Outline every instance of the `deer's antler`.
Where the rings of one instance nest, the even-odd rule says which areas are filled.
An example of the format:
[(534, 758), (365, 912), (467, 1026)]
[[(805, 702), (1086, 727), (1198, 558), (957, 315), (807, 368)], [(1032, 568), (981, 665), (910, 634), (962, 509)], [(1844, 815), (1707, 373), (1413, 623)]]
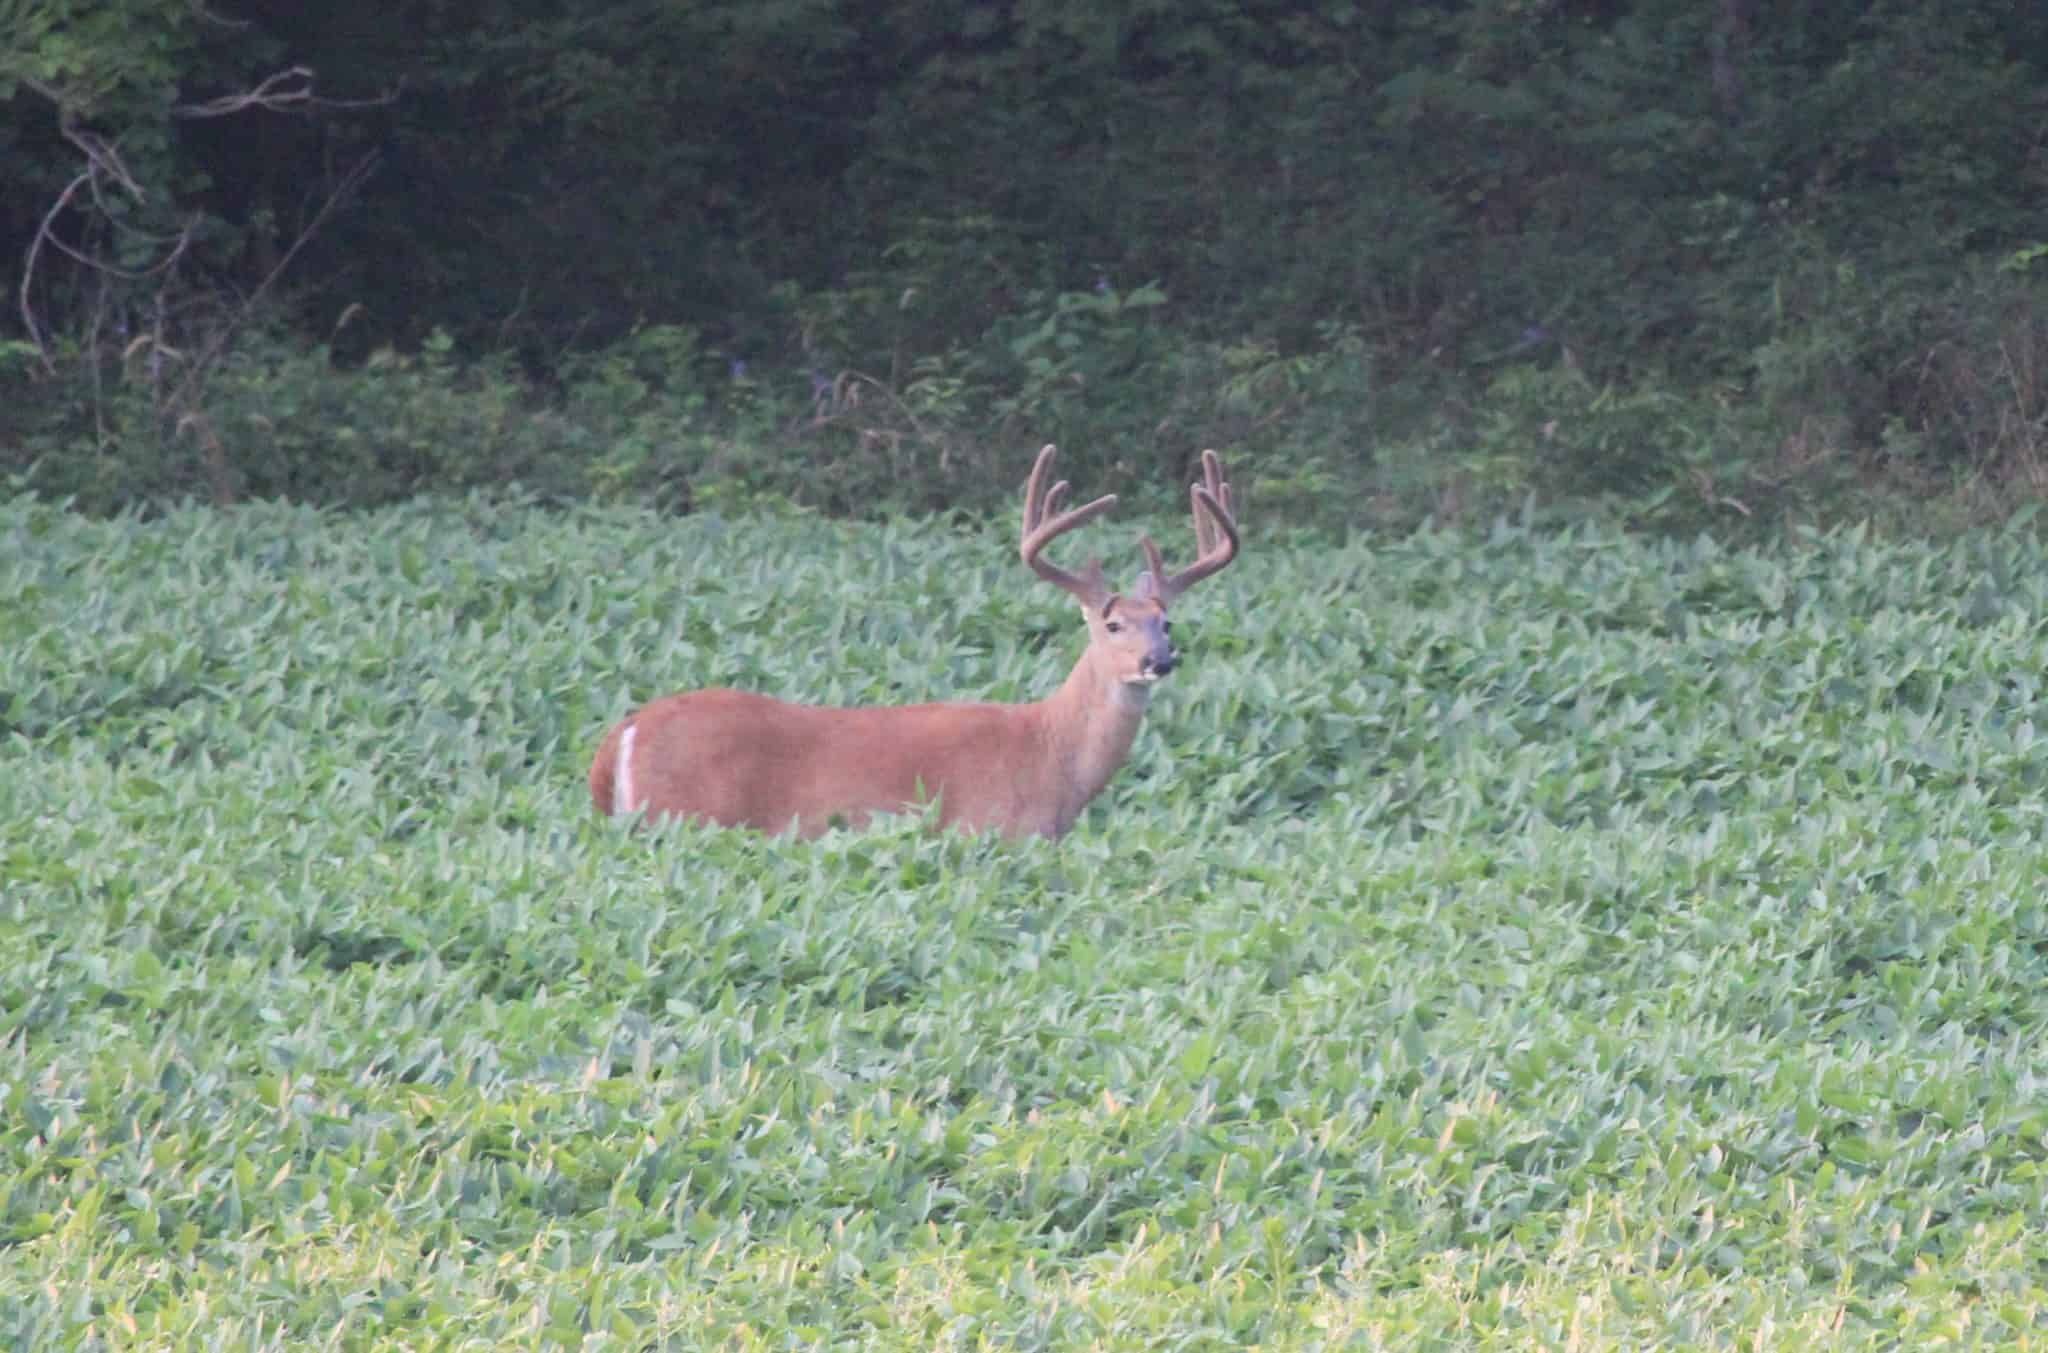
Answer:
[(1058, 513), (1058, 506), (1070, 485), (1063, 479), (1046, 488), (1045, 481), (1057, 453), (1050, 443), (1041, 450), (1027, 483), (1020, 550), (1022, 560), (1044, 579), (1070, 592), (1085, 605), (1098, 606), (1108, 598), (1109, 589), (1099, 560), (1092, 560), (1081, 575), (1071, 573), (1042, 558), (1040, 553), (1052, 539), (1074, 529), (1115, 506), (1117, 496), (1108, 494), (1081, 506)]
[(1238, 543), (1234, 496), (1219, 456), (1212, 449), (1202, 452), (1203, 479), (1190, 486), (1191, 505), (1199, 557), (1183, 571), (1169, 576), (1157, 547), (1148, 536), (1141, 536), (1140, 545), (1146, 556), (1152, 582), (1152, 593), (1163, 603), (1168, 604), (1195, 583), (1229, 565), (1237, 555)]

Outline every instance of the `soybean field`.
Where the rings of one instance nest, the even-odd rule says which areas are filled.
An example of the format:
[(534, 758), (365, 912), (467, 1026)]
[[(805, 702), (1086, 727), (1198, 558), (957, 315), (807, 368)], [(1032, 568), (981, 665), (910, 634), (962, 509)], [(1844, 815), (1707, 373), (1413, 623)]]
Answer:
[[(353, 514), (266, 505), (97, 521), (24, 497), (0, 503), (0, 1342), (47, 1349), (899, 1348), (1418, 1349), (2041, 1346), (2048, 1333), (2048, 551), (2023, 528), (1934, 545), (1833, 530), (1756, 549), (1521, 524), (1328, 540), (1246, 516), (1243, 557), (1175, 610), (1184, 664), (1159, 687), (1130, 763), (1064, 841), (1013, 843), (935, 831), (913, 814), (806, 843), (677, 823), (640, 828), (594, 815), (581, 777), (605, 726), (653, 694), (724, 683), (825, 703), (1035, 698), (1056, 686), (1084, 642), (1072, 603), (1017, 562), (1014, 528), (697, 517), (450, 499)], [(1119, 519), (1073, 543), (1134, 573), (1136, 520)], [(1185, 555), (1187, 521), (1160, 519), (1153, 534)]]

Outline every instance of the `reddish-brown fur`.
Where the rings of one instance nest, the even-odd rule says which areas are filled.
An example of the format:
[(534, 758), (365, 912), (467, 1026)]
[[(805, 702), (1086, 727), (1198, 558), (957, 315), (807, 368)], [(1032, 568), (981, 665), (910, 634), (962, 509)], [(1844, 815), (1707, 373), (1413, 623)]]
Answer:
[(1027, 492), (1023, 557), (1038, 573), (1076, 595), (1088, 626), (1090, 643), (1062, 686), (1045, 700), (1024, 704), (956, 703), (844, 708), (803, 705), (731, 689), (711, 689), (657, 698), (611, 729), (597, 751), (588, 779), (596, 810), (690, 817), (725, 825), (812, 836), (840, 821), (857, 826), (873, 815), (933, 803), (943, 823), (974, 831), (995, 830), (1010, 836), (1062, 836), (1125, 760), (1157, 680), (1174, 667), (1166, 604), (1183, 588), (1231, 562), (1237, 545), (1230, 493), (1213, 452), (1204, 454), (1206, 481), (1193, 491), (1201, 559), (1170, 577), (1149, 540), (1142, 541), (1151, 569), (1132, 595), (1111, 593), (1096, 566), (1079, 578), (1041, 560), (1042, 545), (1114, 504), (1108, 497), (1055, 517), (1064, 482), (1040, 493), (1053, 448), (1042, 451)]
[[(941, 703), (901, 707), (840, 708), (800, 705), (737, 690), (712, 689), (658, 698), (608, 734), (591, 770), (591, 792), (599, 812), (612, 811), (618, 747), (628, 724), (635, 726), (632, 808), (776, 832), (816, 835), (838, 820), (857, 826), (872, 816), (935, 800), (941, 822), (971, 830), (999, 830), (1010, 836), (1063, 834), (1122, 762), (1140, 723), (1149, 690), (1139, 686), (1106, 700), (1066, 688), (1035, 704)], [(1088, 725), (1088, 736), (1076, 738), (1077, 719)], [(1077, 667), (1076, 679), (1096, 679)]]

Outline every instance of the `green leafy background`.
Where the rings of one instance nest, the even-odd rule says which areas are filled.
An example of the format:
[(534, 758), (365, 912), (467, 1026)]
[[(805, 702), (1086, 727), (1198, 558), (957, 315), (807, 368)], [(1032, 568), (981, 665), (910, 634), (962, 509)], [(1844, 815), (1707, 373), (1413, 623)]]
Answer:
[[(2040, 205), (2048, 193), (2048, 8), (2036, 4), (1714, 0), (1325, 0), (1282, 6), (1199, 0), (614, 0), (195, 7), (184, 0), (0, 0), (0, 257), (11, 259), (0, 317), (0, 474), (95, 512), (201, 497), (376, 504), (517, 480), (540, 497), (690, 507), (756, 498), (869, 517), (1004, 505), (1012, 464), (1054, 440), (1094, 484), (1164, 502), (1202, 446), (1256, 450), (1304, 476), (1291, 512), (1327, 527), (1484, 521), (1531, 498), (1563, 515), (1720, 533), (1869, 518), (1951, 530), (2023, 509), (2048, 481), (2048, 298)], [(287, 96), (274, 108), (221, 106), (259, 88)]]

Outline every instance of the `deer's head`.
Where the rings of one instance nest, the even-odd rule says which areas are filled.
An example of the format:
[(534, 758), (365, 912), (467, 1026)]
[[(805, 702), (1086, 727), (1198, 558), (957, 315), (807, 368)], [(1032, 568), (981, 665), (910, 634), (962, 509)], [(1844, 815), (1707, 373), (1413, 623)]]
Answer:
[(1203, 479), (1191, 487), (1191, 507), (1198, 544), (1198, 559), (1178, 573), (1168, 573), (1156, 544), (1147, 535), (1139, 538), (1148, 566), (1129, 593), (1111, 590), (1098, 559), (1076, 574), (1060, 568), (1041, 556), (1046, 543), (1115, 506), (1114, 494), (1060, 513), (1057, 506), (1069, 487), (1066, 480), (1044, 485), (1057, 451), (1050, 444), (1041, 451), (1027, 485), (1021, 548), (1022, 559), (1040, 576), (1069, 592), (1080, 606), (1089, 629), (1091, 657), (1125, 687), (1144, 691), (1175, 668), (1179, 657), (1171, 641), (1170, 605), (1184, 590), (1232, 562), (1238, 546), (1234, 499), (1219, 458), (1213, 450), (1202, 452)]

